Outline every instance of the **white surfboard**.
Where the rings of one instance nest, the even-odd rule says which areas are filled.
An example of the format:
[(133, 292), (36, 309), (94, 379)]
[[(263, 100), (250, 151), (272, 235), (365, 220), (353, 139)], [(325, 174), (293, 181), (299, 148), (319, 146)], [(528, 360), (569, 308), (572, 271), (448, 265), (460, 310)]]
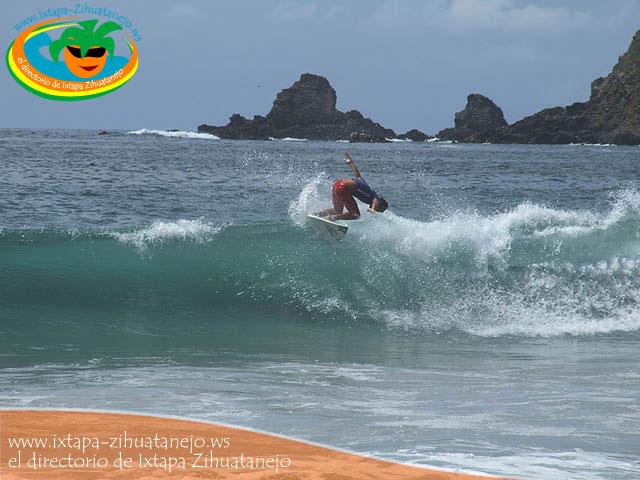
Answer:
[(344, 238), (348, 230), (347, 226), (336, 223), (324, 218), (314, 215), (307, 215), (306, 219), (306, 223), (310, 226), (323, 238), (340, 240)]

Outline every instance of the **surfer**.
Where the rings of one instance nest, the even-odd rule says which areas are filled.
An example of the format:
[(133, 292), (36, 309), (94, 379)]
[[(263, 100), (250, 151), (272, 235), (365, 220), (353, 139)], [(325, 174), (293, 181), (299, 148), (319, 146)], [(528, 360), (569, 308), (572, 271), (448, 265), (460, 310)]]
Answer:
[[(366, 182), (348, 152), (345, 152), (345, 161), (351, 168), (355, 176), (353, 179), (338, 179), (333, 183), (332, 192), (332, 196), (333, 208), (326, 209), (319, 213), (319, 216), (328, 218), (331, 220), (357, 220), (360, 216), (360, 211), (355, 198), (369, 205), (368, 211), (372, 213), (379, 212), (384, 212), (388, 207), (387, 201), (376, 193)], [(342, 213), (345, 208), (346, 212)]]

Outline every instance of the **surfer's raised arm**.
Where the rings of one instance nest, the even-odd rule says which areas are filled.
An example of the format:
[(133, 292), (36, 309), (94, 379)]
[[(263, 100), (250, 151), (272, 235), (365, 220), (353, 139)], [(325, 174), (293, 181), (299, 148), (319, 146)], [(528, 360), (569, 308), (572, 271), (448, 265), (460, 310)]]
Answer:
[(356, 165), (352, 158), (348, 152), (345, 152), (345, 161), (351, 168), (356, 178), (363, 178)]

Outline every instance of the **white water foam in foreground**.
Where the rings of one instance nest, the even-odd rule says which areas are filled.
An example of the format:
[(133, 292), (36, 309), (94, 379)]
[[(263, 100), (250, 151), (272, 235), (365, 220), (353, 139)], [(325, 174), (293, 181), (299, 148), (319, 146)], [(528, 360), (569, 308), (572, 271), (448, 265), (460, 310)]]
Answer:
[[(419, 298), (422, 306), (380, 306), (372, 298), (370, 315), (395, 330), (444, 331), (454, 328), (480, 337), (519, 336), (532, 337), (581, 336), (640, 330), (640, 241), (633, 231), (640, 222), (640, 191), (623, 189), (612, 195), (610, 208), (602, 211), (560, 209), (524, 202), (506, 211), (488, 215), (475, 212), (452, 212), (428, 221), (406, 218), (389, 211), (382, 214), (370, 214), (364, 211), (360, 220), (348, 223), (350, 231), (343, 243), (370, 253), (372, 265), (391, 273), (397, 268), (405, 272), (394, 280), (406, 282), (414, 300)], [(295, 224), (302, 225), (306, 214), (315, 212), (328, 204), (330, 197), (325, 179), (321, 174), (306, 184), (289, 208), (289, 215)], [(435, 297), (422, 294), (424, 288), (442, 292), (437, 279), (441, 275), (462, 275), (468, 279), (457, 286), (454, 282), (447, 288), (458, 289), (456, 301), (451, 303), (449, 294)]]

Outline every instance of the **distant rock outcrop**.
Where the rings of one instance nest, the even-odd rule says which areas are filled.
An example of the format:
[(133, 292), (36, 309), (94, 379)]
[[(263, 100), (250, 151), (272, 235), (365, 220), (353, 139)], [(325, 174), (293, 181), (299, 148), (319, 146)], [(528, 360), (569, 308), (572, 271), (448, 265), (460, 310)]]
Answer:
[(247, 139), (266, 140), (273, 136), (272, 131), (265, 117), (257, 115), (250, 120), (239, 114), (235, 114), (230, 117), (227, 126), (217, 127), (205, 125), (198, 126), (198, 132), (203, 133), (209, 133), (227, 139)]
[(586, 103), (577, 103), (570, 106), (545, 109), (532, 116), (526, 117), (507, 128), (490, 132), (485, 132), (470, 139), (468, 141), (479, 142), (528, 144), (558, 144), (581, 143), (599, 143), (601, 137), (588, 111)]
[(432, 138), (421, 131), (416, 129), (412, 129), (405, 133), (397, 136), (397, 138), (403, 140), (410, 140), (416, 142), (423, 142), (428, 140)]
[(395, 132), (380, 125), (355, 110), (343, 112), (336, 109), (336, 92), (325, 77), (306, 73), (290, 87), (281, 91), (277, 96), (270, 112), (265, 116), (256, 116), (251, 120), (236, 114), (231, 117), (228, 125), (222, 126), (199, 125), (198, 132), (214, 134), (222, 138), (237, 139), (266, 139), (270, 137), (281, 138), (291, 137), (318, 140), (348, 140), (353, 132), (363, 133), (374, 138), (395, 138)]
[(587, 102), (577, 103), (564, 107), (549, 108), (527, 117), (507, 127), (478, 132), (473, 135), (451, 138), (459, 141), (474, 142), (544, 144), (597, 143), (636, 145), (640, 144), (640, 30), (634, 36), (627, 52), (622, 56), (607, 77), (596, 79), (591, 86), (591, 96)]
[(364, 132), (353, 132), (350, 134), (349, 143), (388, 143), (391, 141), (384, 137), (377, 136)]
[(436, 136), (441, 140), (450, 140), (464, 142), (473, 141), (473, 138), (486, 132), (492, 132), (508, 126), (502, 110), (490, 99), (477, 93), (468, 95), (465, 109), (456, 113), (454, 119), (455, 127), (440, 131)]

